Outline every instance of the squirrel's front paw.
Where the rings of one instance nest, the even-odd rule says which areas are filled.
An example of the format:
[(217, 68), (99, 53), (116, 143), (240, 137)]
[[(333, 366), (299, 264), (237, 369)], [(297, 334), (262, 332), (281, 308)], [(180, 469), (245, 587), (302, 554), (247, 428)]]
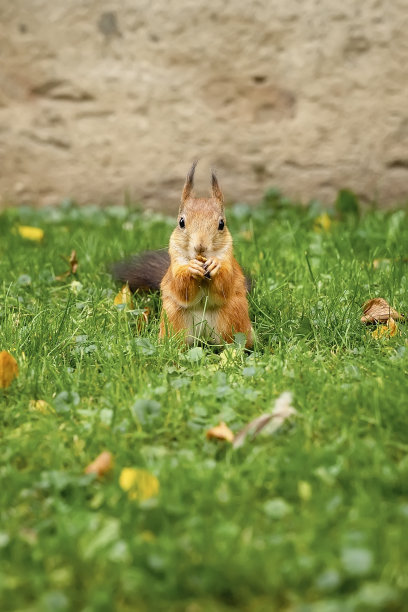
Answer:
[(190, 260), (188, 266), (188, 270), (192, 277), (196, 279), (200, 279), (204, 278), (205, 272), (204, 266), (202, 262), (196, 259), (192, 259), (194, 260)]
[(212, 278), (217, 274), (221, 266), (221, 265), (220, 261), (216, 258), (215, 257), (207, 259), (204, 265), (206, 275), (209, 275), (211, 279)]

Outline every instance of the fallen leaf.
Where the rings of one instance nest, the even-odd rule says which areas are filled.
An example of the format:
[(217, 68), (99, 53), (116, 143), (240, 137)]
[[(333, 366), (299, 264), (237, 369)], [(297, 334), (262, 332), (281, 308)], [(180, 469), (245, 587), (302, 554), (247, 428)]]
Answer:
[(67, 271), (62, 274), (58, 275), (55, 276), (55, 280), (58, 281), (62, 281), (66, 279), (69, 275), (70, 273), (71, 272)]
[(149, 530), (145, 530), (140, 533), (140, 539), (145, 542), (151, 542), (155, 540), (156, 538), (155, 534)]
[(374, 259), (373, 262), (373, 267), (374, 269), (378, 269), (381, 266), (387, 266), (391, 263), (391, 259), (384, 258), (380, 258), (378, 259)]
[(314, 224), (314, 230), (316, 231), (320, 231), (322, 230), (327, 232), (330, 230), (332, 221), (331, 220), (330, 216), (325, 212), (320, 215), (320, 216), (316, 217)]
[(70, 254), (69, 258), (65, 258), (68, 262), (69, 266), (69, 270), (68, 270), (64, 273), (55, 277), (56, 280), (65, 280), (65, 278), (71, 275), (75, 275), (77, 272), (78, 268), (78, 264), (77, 255), (75, 250), (72, 250), (71, 254)]
[(251, 435), (253, 439), (262, 432), (268, 435), (272, 434), (283, 425), (284, 422), (292, 416), (296, 415), (297, 411), (291, 406), (292, 398), (292, 394), (289, 392), (283, 392), (277, 399), (273, 410), (271, 413), (262, 415), (253, 420), (237, 433), (233, 442), (233, 447), (238, 448), (243, 445), (248, 435)]
[(131, 468), (123, 468), (120, 475), (119, 482), (120, 486), (123, 490), (128, 492), (129, 499), (137, 499), (141, 501), (157, 496), (160, 486), (157, 477), (144, 469), (136, 468)]
[(213, 439), (224, 440), (230, 442), (234, 442), (234, 434), (224, 422), (221, 422), (216, 426), (207, 431), (206, 434), (207, 439)]
[(17, 229), (21, 237), (30, 240), (38, 242), (42, 240), (44, 236), (44, 232), (41, 228), (21, 225), (19, 225)]
[(376, 328), (372, 333), (372, 338), (379, 339), (385, 337), (391, 337), (395, 336), (398, 332), (398, 327), (393, 318), (390, 318), (385, 325), (381, 325)]
[(298, 494), (301, 499), (305, 501), (309, 501), (312, 495), (312, 489), (310, 483), (306, 481), (299, 481), (298, 484)]
[(53, 414), (55, 413), (55, 409), (49, 404), (44, 400), (30, 400), (29, 404), (29, 408), (30, 410), (39, 412), (45, 415)]
[(8, 388), (13, 380), (18, 376), (18, 365), (16, 360), (11, 354), (6, 351), (0, 351), (0, 388)]
[(121, 289), (114, 299), (114, 305), (120, 307), (124, 307), (130, 309), (134, 309), (134, 305), (132, 293), (127, 282)]
[(75, 250), (72, 250), (71, 254), (68, 260), (69, 266), (70, 266), (70, 270), (72, 274), (76, 274), (77, 272), (78, 266), (78, 262), (77, 255)]
[(222, 367), (229, 365), (233, 363), (237, 363), (242, 364), (244, 356), (244, 352), (242, 346), (234, 343), (229, 345), (220, 353), (219, 360), (219, 366)]
[(107, 451), (103, 451), (99, 456), (85, 468), (85, 473), (90, 474), (95, 474), (99, 477), (103, 476), (107, 473), (112, 470), (113, 466), (113, 458), (111, 453)]
[(35, 530), (30, 528), (24, 527), (22, 527), (19, 531), (19, 538), (26, 543), (32, 546), (36, 544), (38, 541), (38, 532)]
[(137, 323), (137, 332), (140, 333), (142, 332), (143, 328), (148, 322), (149, 317), (150, 313), (150, 309), (149, 308), (145, 308), (138, 314)]
[(375, 298), (366, 302), (363, 306), (363, 315), (361, 318), (361, 322), (366, 324), (373, 323), (386, 323), (391, 318), (395, 320), (400, 320), (405, 318), (393, 308), (392, 308), (384, 298)]
[(408, 262), (408, 258), (404, 257), (405, 258), (392, 259), (386, 258), (382, 258), (374, 259), (373, 262), (373, 268), (376, 269), (381, 268), (385, 268), (389, 267), (392, 263), (406, 263)]

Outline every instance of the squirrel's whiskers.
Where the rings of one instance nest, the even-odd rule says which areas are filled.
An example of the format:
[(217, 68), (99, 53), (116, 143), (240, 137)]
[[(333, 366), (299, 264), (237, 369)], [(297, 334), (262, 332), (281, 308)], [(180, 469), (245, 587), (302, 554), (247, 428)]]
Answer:
[(196, 160), (187, 175), (183, 189), (176, 227), (170, 238), (168, 253), (148, 252), (137, 258), (116, 265), (113, 272), (118, 279), (129, 282), (130, 288), (134, 291), (139, 288), (157, 289), (159, 283), (162, 297), (162, 311), (159, 337), (163, 338), (169, 335), (182, 335), (190, 345), (197, 336), (214, 343), (233, 342), (235, 333), (245, 333), (247, 347), (253, 346), (253, 333), (248, 310), (247, 291), (248, 283), (233, 253), (233, 241), (227, 226), (223, 195), (214, 172), (211, 177), (212, 189), (210, 198), (196, 198), (193, 191)]

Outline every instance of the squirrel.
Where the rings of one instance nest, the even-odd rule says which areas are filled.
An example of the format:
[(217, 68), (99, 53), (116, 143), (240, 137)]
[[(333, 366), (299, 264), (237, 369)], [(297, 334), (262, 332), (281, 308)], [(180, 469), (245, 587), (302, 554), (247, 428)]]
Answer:
[(204, 338), (212, 343), (233, 342), (235, 333), (245, 333), (247, 349), (253, 346), (254, 334), (249, 317), (247, 295), (249, 284), (233, 254), (233, 243), (226, 221), (223, 196), (214, 171), (211, 176), (212, 192), (210, 198), (196, 198), (193, 191), (196, 160), (189, 171), (183, 189), (176, 227), (170, 237), (168, 253), (159, 251), (148, 251), (127, 261), (120, 262), (114, 266), (113, 273), (117, 280), (126, 281), (133, 292), (139, 289), (161, 289), (162, 304), (159, 338), (180, 334), (187, 344), (192, 344), (195, 338)]

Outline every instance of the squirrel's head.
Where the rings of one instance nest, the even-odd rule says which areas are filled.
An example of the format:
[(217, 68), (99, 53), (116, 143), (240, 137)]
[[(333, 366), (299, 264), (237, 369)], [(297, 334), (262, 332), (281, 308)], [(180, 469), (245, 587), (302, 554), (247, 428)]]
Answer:
[(195, 161), (188, 173), (183, 190), (178, 216), (178, 223), (173, 233), (172, 238), (180, 253), (187, 255), (189, 259), (194, 259), (198, 254), (208, 258), (212, 256), (219, 257), (230, 249), (232, 245), (232, 239), (226, 224), (223, 195), (214, 172), (211, 177), (212, 183), (211, 198), (196, 198), (193, 193), (194, 175), (197, 161)]

